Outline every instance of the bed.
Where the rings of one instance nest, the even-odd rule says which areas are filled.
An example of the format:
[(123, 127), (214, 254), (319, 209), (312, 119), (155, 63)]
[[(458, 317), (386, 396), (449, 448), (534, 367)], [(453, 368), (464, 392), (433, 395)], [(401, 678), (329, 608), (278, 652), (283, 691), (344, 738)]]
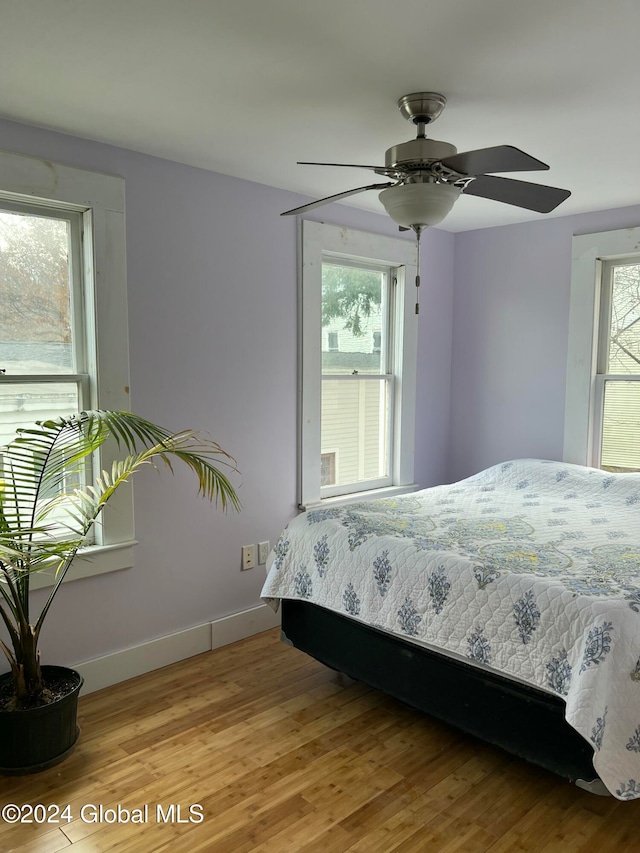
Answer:
[(395, 498), (309, 510), (289, 522), (270, 556), (263, 598), (275, 607), (282, 606), (283, 638), (328, 665), (558, 773), (592, 791), (626, 800), (640, 797), (640, 474), (619, 474), (544, 460), (516, 460), (500, 464), (458, 483)]

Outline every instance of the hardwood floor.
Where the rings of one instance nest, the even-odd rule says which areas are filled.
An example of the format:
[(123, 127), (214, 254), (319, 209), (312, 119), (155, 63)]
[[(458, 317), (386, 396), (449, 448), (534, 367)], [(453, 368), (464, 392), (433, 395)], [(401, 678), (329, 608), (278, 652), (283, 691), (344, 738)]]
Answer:
[[(449, 851), (502, 853), (639, 850), (640, 801), (622, 802), (585, 793), (551, 774), (524, 763), (340, 675), (279, 642), (275, 629), (80, 699), (81, 736), (75, 751), (64, 763), (38, 775), (0, 779), (0, 803), (70, 807), (58, 824), (0, 825), (0, 849), (5, 853), (105, 853), (208, 853), (269, 852), (373, 853)], [(125, 822), (126, 810), (144, 823)]]

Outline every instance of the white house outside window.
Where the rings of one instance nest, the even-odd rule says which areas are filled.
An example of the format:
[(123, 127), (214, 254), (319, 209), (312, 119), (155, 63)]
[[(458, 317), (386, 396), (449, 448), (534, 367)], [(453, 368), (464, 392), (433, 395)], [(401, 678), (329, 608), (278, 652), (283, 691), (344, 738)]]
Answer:
[(300, 302), (301, 347), (300, 394), (300, 504), (305, 506), (341, 496), (383, 495), (413, 488), (413, 470), (417, 320), (411, 299), (405, 299), (405, 287), (413, 288), (415, 276), (415, 246), (407, 241), (370, 234), (305, 220), (301, 224), (302, 267)]
[[(130, 409), (123, 179), (0, 151), (0, 446), (14, 437), (16, 427), (30, 426), (33, 422), (89, 408)], [(94, 544), (74, 566), (69, 579), (132, 566), (133, 523), (131, 488), (125, 488), (122, 495), (116, 495), (95, 532)], [(105, 446), (93, 465), (109, 469), (113, 457)], [(52, 580), (42, 573), (31, 580), (34, 587), (48, 584)]]

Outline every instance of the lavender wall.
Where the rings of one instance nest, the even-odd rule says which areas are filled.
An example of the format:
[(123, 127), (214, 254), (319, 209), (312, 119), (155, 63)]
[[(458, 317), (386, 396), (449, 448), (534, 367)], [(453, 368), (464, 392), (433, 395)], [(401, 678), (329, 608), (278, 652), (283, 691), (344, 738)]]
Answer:
[[(296, 220), (278, 215), (301, 201), (293, 194), (116, 148), (15, 123), (0, 121), (2, 149), (123, 176), (126, 181), (128, 280), (132, 405), (136, 412), (173, 429), (192, 427), (209, 431), (237, 459), (242, 475), (240, 493), (244, 508), (240, 515), (221, 515), (196, 498), (194, 484), (185, 471), (174, 478), (147, 470), (135, 481), (136, 563), (135, 569), (66, 584), (50, 614), (42, 637), (44, 661), (72, 664), (257, 605), (264, 574), (262, 569), (240, 573), (240, 545), (268, 539), (273, 543), (295, 511), (296, 417)], [(453, 236), (434, 230), (426, 235), (424, 246), (422, 312), (420, 316), (417, 431), (417, 481), (426, 487), (447, 478), (452, 300)], [(394, 236), (398, 233), (388, 218), (333, 204), (321, 211), (327, 221)]]
[(437, 229), (429, 229), (422, 235), (421, 258), (422, 275), (421, 280), (417, 377), (418, 383), (416, 417), (416, 481), (424, 487), (449, 482), (449, 458), (451, 429), (450, 412), (450, 398), (451, 378), (454, 253), (455, 244), (454, 235)]
[(562, 459), (563, 446), (572, 241), (573, 235), (637, 226), (640, 222), (639, 206), (456, 234), (455, 253), (451, 418), (450, 479), (457, 480), (505, 459), (524, 457)]

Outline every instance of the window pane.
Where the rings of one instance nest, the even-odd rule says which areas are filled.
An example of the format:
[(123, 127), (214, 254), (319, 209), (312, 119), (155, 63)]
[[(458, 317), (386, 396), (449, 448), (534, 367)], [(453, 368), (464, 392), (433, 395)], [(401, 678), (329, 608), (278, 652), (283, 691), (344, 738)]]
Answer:
[(14, 384), (0, 380), (0, 446), (5, 445), (15, 437), (15, 432), (18, 427), (28, 427), (36, 421), (71, 414), (78, 411), (81, 407), (79, 402), (78, 387), (76, 383), (68, 382)]
[(613, 267), (612, 278), (611, 318), (608, 373), (621, 374), (640, 374), (640, 264), (628, 264)]
[(324, 374), (360, 373), (379, 374), (387, 372), (386, 355), (388, 347), (387, 336), (387, 272), (324, 262), (322, 267), (322, 369)]
[(364, 378), (355, 380), (324, 379), (322, 383), (321, 452), (323, 460), (322, 469), (323, 485), (344, 485), (387, 476), (389, 472), (389, 443), (387, 431), (390, 381)]
[(335, 485), (335, 466), (336, 452), (331, 453), (325, 453), (321, 454), (321, 486), (330, 486)]
[(0, 367), (10, 374), (75, 373), (72, 348), (71, 299), (69, 249), (69, 222), (65, 220), (5, 211), (0, 212)]
[(640, 471), (640, 381), (605, 381), (602, 445), (601, 456), (601, 468), (613, 471)]

